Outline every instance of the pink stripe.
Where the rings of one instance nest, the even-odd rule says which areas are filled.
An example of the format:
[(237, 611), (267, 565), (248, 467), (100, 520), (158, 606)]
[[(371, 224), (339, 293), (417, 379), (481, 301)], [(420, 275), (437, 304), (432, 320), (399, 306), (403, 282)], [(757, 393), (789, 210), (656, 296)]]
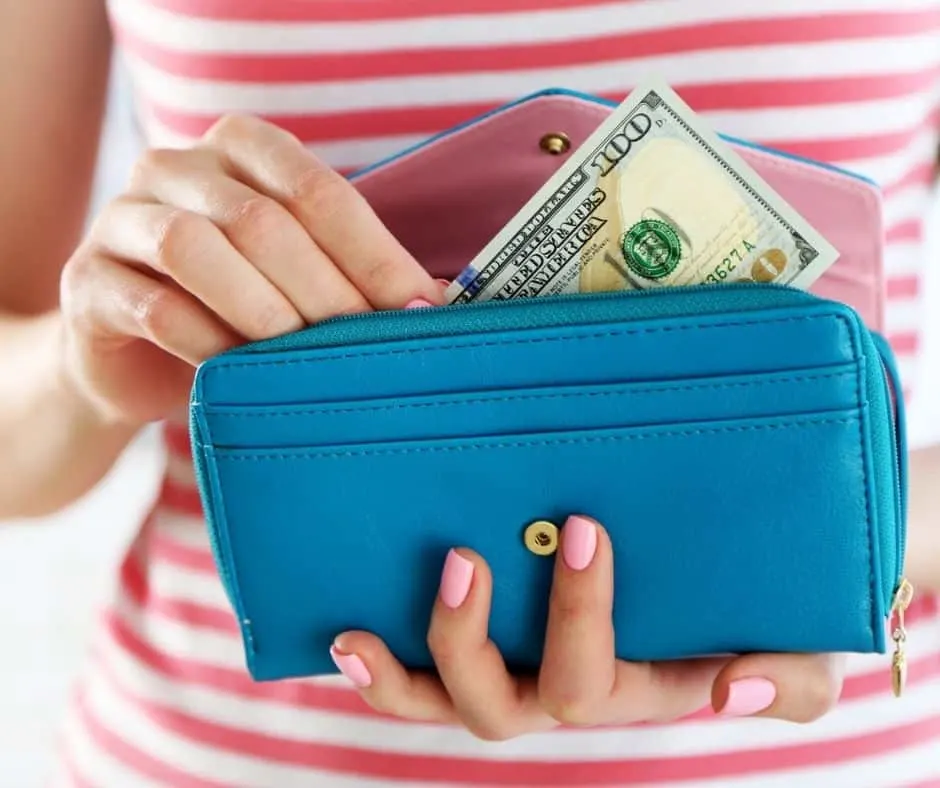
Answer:
[(233, 613), (230, 609), (216, 608), (189, 601), (169, 598), (155, 594), (150, 588), (137, 556), (130, 553), (121, 566), (119, 576), (121, 586), (131, 601), (141, 609), (146, 609), (147, 613), (185, 624), (193, 628), (214, 631), (233, 636), (239, 636), (239, 629)]
[[(357, 0), (353, 3), (343, 0), (244, 0), (149, 0), (150, 5), (184, 15), (209, 19), (272, 22), (297, 21), (310, 22), (371, 21), (408, 18), (435, 17), (470, 14), (495, 14), (544, 11), (568, 8), (582, 8), (589, 4), (584, 0), (480, 0), (449, 0), (445, 4), (435, 0)], [(623, 6), (638, 0), (594, 0), (590, 4), (604, 13), (604, 6)]]
[(940, 736), (940, 713), (918, 722), (839, 740), (692, 757), (644, 758), (589, 762), (503, 761), (373, 751), (349, 746), (325, 745), (310, 741), (281, 738), (207, 721), (198, 717), (137, 696), (120, 686), (113, 674), (108, 677), (115, 690), (161, 727), (182, 737), (216, 749), (290, 765), (379, 778), (466, 784), (543, 785), (601, 785), (613, 782), (622, 785), (718, 778), (835, 763), (904, 750)]
[(912, 355), (917, 353), (919, 346), (919, 335), (914, 332), (900, 332), (886, 336), (895, 353), (899, 355)]
[(226, 788), (220, 783), (216, 783), (192, 776), (167, 763), (154, 758), (123, 739), (118, 733), (110, 730), (96, 718), (83, 696), (79, 696), (77, 705), (80, 717), (86, 730), (100, 748), (129, 768), (140, 774), (175, 788)]
[(369, 707), (352, 688), (319, 685), (299, 680), (289, 680), (265, 683), (254, 682), (246, 671), (220, 667), (190, 660), (175, 659), (164, 654), (139, 638), (133, 630), (117, 616), (112, 613), (107, 616), (107, 626), (117, 647), (163, 677), (184, 684), (208, 687), (247, 699), (286, 704), (292, 707), (337, 711), (342, 713), (361, 714), (392, 719), (389, 715), (380, 715)]
[(923, 241), (924, 230), (923, 221), (921, 218), (902, 221), (886, 229), (885, 241), (889, 244), (902, 243), (907, 242), (914, 243)]
[(148, 546), (150, 554), (154, 560), (212, 575), (217, 575), (217, 569), (210, 549), (180, 544), (164, 533), (157, 531), (151, 535)]
[(163, 439), (169, 451), (174, 455), (183, 458), (192, 458), (192, 447), (188, 428), (188, 424), (182, 424), (171, 422), (167, 422), (162, 426)]
[[(126, 49), (156, 67), (180, 76), (240, 82), (303, 82), (325, 80), (333, 81), (411, 75), (519, 71), (531, 69), (562, 67), (736, 47), (804, 43), (922, 34), (940, 26), (940, 12), (934, 8), (925, 11), (816, 15), (796, 17), (708, 22), (633, 33), (621, 33), (584, 39), (523, 44), (433, 47), (410, 50), (325, 54), (208, 55), (165, 48), (146, 41), (119, 26), (115, 34)], [(924, 72), (907, 80), (907, 85), (928, 86)], [(876, 91), (896, 91), (882, 79), (875, 78)], [(755, 95), (752, 88), (741, 86), (742, 95)], [(806, 94), (796, 97), (791, 89), (790, 100), (806, 101)], [(774, 102), (772, 95), (763, 95), (761, 103)]]
[(197, 488), (173, 480), (169, 478), (165, 478), (162, 483), (158, 499), (159, 505), (172, 512), (200, 518), (204, 516), (201, 500)]
[(931, 130), (940, 123), (940, 108), (935, 107), (925, 118), (914, 126), (901, 131), (882, 134), (843, 138), (799, 141), (773, 140), (761, 140), (765, 145), (822, 162), (833, 162), (870, 159), (892, 155), (902, 150), (913, 141), (918, 134), (925, 130)]
[(894, 277), (886, 279), (886, 295), (888, 300), (917, 297), (919, 293), (921, 281), (919, 276), (913, 275), (912, 276)]
[(936, 159), (932, 154), (922, 161), (916, 164), (895, 181), (884, 186), (882, 190), (885, 199), (891, 199), (898, 192), (911, 187), (923, 187), (928, 190), (938, 178), (938, 168)]

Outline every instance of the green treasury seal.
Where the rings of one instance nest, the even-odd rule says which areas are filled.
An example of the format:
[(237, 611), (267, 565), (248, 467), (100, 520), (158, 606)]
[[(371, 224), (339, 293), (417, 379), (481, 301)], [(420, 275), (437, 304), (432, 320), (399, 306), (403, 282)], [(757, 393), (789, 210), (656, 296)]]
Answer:
[(622, 250), (625, 262), (633, 273), (643, 278), (657, 280), (668, 276), (677, 266), (681, 258), (681, 244), (678, 234), (671, 225), (659, 220), (642, 220), (633, 225), (625, 234), (622, 241)]

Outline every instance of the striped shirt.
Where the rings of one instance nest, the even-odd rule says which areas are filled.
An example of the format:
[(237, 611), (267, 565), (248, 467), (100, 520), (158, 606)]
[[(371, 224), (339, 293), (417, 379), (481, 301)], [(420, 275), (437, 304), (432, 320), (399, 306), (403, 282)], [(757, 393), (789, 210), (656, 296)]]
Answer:
[[(140, 126), (151, 146), (187, 146), (225, 112), (257, 113), (289, 129), (335, 167), (347, 172), (530, 92), (557, 85), (620, 100), (649, 72), (663, 77), (717, 130), (861, 172), (879, 182), (885, 194), (888, 290), (887, 327), (910, 396), (917, 396), (923, 225), (936, 164), (940, 115), (940, 0), (266, 0), (111, 0), (111, 19), (131, 71)], [(910, 611), (911, 686), (903, 701), (891, 698), (884, 655), (851, 655), (841, 704), (823, 720), (805, 727), (764, 720), (725, 721), (703, 712), (674, 724), (552, 731), (498, 744), (481, 742), (458, 728), (401, 721), (369, 710), (344, 680), (332, 677), (257, 684), (247, 676), (238, 630), (212, 562), (183, 424), (166, 426), (167, 470), (158, 499), (120, 567), (118, 582), (65, 728), (58, 785), (197, 788), (223, 786), (540, 785), (628, 785), (727, 788), (940, 786), (940, 610), (935, 599), (921, 596)]]

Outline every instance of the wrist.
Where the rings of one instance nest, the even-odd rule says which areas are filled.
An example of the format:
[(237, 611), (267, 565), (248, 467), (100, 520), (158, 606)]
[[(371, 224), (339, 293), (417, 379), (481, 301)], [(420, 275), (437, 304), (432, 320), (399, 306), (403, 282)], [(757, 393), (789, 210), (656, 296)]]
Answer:
[(38, 316), (0, 315), (0, 454), (10, 460), (6, 473), (0, 476), (0, 518), (41, 516), (57, 510), (75, 500), (94, 486), (108, 471), (137, 431), (137, 426), (110, 419), (84, 392), (69, 372), (61, 318), (57, 313)]
[(62, 414), (67, 414), (69, 423), (74, 431), (90, 437), (98, 436), (110, 443), (116, 441), (122, 445), (127, 444), (144, 425), (127, 419), (110, 409), (96, 398), (77, 371), (74, 354), (69, 346), (70, 341), (58, 312), (41, 319), (48, 322), (45, 327), (50, 355), (48, 386), (52, 399), (60, 405)]

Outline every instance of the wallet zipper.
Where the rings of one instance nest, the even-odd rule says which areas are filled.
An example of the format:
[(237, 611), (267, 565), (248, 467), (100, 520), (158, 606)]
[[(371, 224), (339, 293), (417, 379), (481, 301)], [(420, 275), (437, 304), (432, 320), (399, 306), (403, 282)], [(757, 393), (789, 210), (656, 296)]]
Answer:
[(897, 507), (896, 513), (898, 520), (895, 576), (898, 580), (894, 590), (889, 613), (889, 628), (894, 647), (890, 669), (892, 690), (896, 698), (903, 694), (908, 674), (906, 656), (907, 633), (905, 625), (905, 614), (914, 597), (915, 589), (908, 579), (902, 575), (903, 568), (902, 563), (906, 548), (906, 529), (907, 507), (903, 495), (901, 480), (905, 472), (901, 464), (905, 449), (899, 442), (901, 431), (898, 422), (897, 400), (902, 394), (899, 387), (900, 382), (895, 367), (888, 361), (882, 345), (888, 343), (879, 336), (873, 343), (883, 371), (884, 394), (890, 407), (891, 446), (895, 472), (894, 477), (894, 490)]
[[(462, 333), (443, 322), (448, 314), (455, 312), (470, 314), (491, 312), (503, 316), (542, 312), (552, 315), (559, 304), (589, 305), (608, 302), (616, 303), (635, 299), (640, 302), (668, 295), (678, 296), (691, 302), (686, 312), (679, 314), (673, 309), (654, 303), (652, 309), (644, 305), (633, 313), (637, 319), (685, 316), (707, 313), (718, 313), (727, 309), (755, 311), (765, 306), (795, 306), (819, 300), (807, 293), (782, 285), (747, 282), (731, 285), (668, 286), (653, 289), (580, 294), (565, 294), (524, 299), (478, 301), (465, 304), (447, 304), (431, 308), (387, 310), (333, 316), (297, 332), (247, 344), (226, 353), (248, 353), (317, 348), (344, 345), (352, 342), (381, 341), (455, 335)], [(516, 319), (508, 325), (502, 320), (489, 325), (495, 331), (517, 326), (521, 328), (563, 326), (567, 322), (563, 320), (533, 325), (529, 319)], [(369, 326), (376, 323), (388, 323), (388, 329), (405, 325), (410, 332), (403, 336), (371, 332)], [(622, 311), (597, 314), (596, 322), (623, 318)], [(728, 298), (732, 289), (742, 291), (741, 298)], [(755, 301), (754, 291), (768, 297)], [(723, 295), (716, 298), (712, 294), (720, 289)], [(438, 325), (447, 331), (435, 331)], [(752, 295), (743, 295), (743, 291), (750, 291)], [(426, 325), (427, 333), (420, 332)]]

